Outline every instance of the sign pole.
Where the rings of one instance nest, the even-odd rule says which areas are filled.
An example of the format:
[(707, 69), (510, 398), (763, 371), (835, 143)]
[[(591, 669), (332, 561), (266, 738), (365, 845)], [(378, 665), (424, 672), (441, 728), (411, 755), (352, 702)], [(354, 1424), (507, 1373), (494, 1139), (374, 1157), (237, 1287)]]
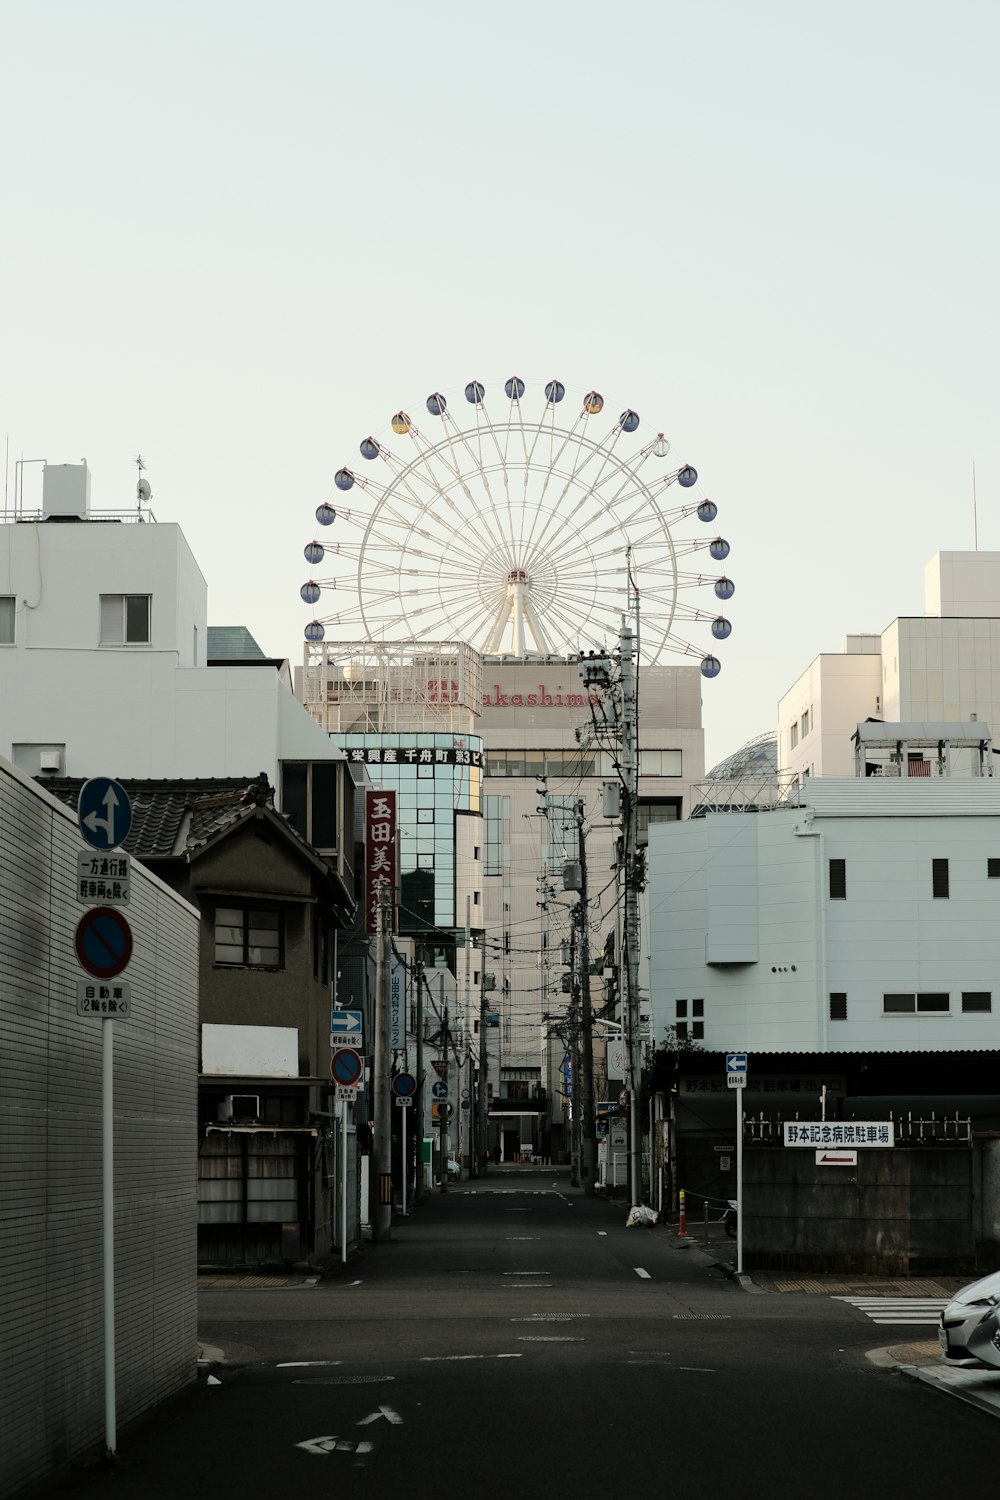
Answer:
[(743, 1274), (743, 1127), (744, 1121), (743, 1088), (738, 1086), (735, 1090), (737, 1106), (736, 1139), (737, 1214), (737, 1275)]
[(116, 1452), (115, 1292), (114, 1273), (114, 1166), (113, 1143), (113, 1021), (105, 1018), (102, 1022), (102, 1182), (103, 1320), (105, 1433), (106, 1452), (113, 1457)]
[(341, 1215), (341, 1260), (344, 1265), (347, 1260), (347, 1191), (348, 1131), (347, 1127), (348, 1109), (347, 1098), (343, 1097), (341, 1101), (341, 1133), (342, 1161), (340, 1177)]
[(407, 1152), (407, 1122), (408, 1108), (402, 1107), (401, 1134), (402, 1160), (402, 1215), (407, 1216), (408, 1157)]

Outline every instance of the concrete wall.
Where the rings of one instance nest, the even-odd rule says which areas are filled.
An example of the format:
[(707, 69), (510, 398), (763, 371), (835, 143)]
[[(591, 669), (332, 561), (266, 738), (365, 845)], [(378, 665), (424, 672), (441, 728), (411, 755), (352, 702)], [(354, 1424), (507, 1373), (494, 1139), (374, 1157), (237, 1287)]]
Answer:
[(744, 1262), (746, 1267), (901, 1275), (972, 1272), (976, 1266), (976, 1240), (973, 1221), (974, 1156), (970, 1147), (859, 1150), (857, 1168), (817, 1167), (813, 1150), (750, 1147), (744, 1151)]
[[(8, 764), (0, 760), (0, 1287), (0, 1398), (4, 1438), (0, 1451), (0, 1497), (12, 1494), (104, 1440), (102, 1316), (101, 1095), (103, 1021), (76, 1014), (75, 927), (85, 908), (74, 900), (77, 851), (83, 847), (73, 815)], [(198, 1041), (197, 912), (136, 863), (128, 915), (135, 949), (125, 977), (131, 985), (133, 1013), (114, 1023), (116, 1333), (118, 1422), (122, 1424), (194, 1379), (196, 1352), (195, 1221)]]

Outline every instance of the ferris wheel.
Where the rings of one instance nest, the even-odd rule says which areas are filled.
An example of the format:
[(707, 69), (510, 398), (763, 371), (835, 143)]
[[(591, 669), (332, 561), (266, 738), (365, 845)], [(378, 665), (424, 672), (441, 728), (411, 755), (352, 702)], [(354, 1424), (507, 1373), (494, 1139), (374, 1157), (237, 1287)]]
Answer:
[[(643, 442), (639, 413), (628, 407), (609, 423), (603, 396), (591, 389), (576, 403), (557, 379), (531, 393), (516, 375), (495, 390), (474, 379), (454, 399), (437, 390), (427, 396), (419, 424), (404, 409), (394, 412), (386, 432), (360, 441), (358, 461), (336, 470), (333, 491), (315, 513), (324, 534), (303, 549), (308, 564), (333, 568), (329, 577), (311, 576), (299, 592), (307, 605), (330, 604), (305, 627), (306, 641), (458, 638), (489, 654), (567, 654), (617, 638), (621, 617), (641, 600), (643, 661), (651, 665), (675, 654), (697, 657), (706, 678), (719, 674), (719, 658), (678, 632), (692, 625), (712, 641), (726, 640), (733, 628), (711, 600), (728, 601), (736, 590), (727, 575), (686, 570), (682, 561), (704, 552), (707, 566), (724, 562), (731, 548), (721, 535), (682, 538), (677, 530), (684, 522), (714, 523), (718, 508), (709, 498), (668, 506), (668, 490), (691, 493), (699, 478), (691, 464), (675, 465), (667, 438), (658, 430)], [(708, 608), (689, 598), (701, 593)]]

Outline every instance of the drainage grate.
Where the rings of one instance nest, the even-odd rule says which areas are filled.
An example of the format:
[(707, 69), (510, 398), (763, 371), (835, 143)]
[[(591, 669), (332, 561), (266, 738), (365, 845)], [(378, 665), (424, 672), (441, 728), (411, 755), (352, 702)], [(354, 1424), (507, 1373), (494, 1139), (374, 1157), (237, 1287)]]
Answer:
[(692, 1320), (731, 1320), (731, 1315), (722, 1314), (700, 1313), (688, 1313), (690, 1314), (672, 1315), (673, 1320), (691, 1321)]

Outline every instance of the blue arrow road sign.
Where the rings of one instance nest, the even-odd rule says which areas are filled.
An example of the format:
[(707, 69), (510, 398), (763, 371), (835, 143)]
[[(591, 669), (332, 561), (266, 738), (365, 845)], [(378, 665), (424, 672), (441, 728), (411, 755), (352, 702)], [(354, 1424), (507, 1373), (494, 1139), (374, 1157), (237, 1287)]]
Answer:
[(132, 821), (132, 809), (129, 797), (119, 783), (109, 777), (95, 777), (86, 781), (80, 791), (78, 799), (78, 822), (82, 836), (89, 845), (100, 850), (110, 850), (122, 844), (129, 834)]
[(360, 1048), (363, 1044), (363, 1014), (361, 1010), (331, 1010), (330, 1026), (331, 1040), (334, 1046), (348, 1045)]
[(727, 1075), (746, 1075), (747, 1071), (747, 1054), (744, 1052), (731, 1052), (726, 1054), (726, 1067)]
[(448, 1084), (442, 1081), (436, 1081), (432, 1087), (432, 1095), (435, 1100), (447, 1099), (448, 1095)]

